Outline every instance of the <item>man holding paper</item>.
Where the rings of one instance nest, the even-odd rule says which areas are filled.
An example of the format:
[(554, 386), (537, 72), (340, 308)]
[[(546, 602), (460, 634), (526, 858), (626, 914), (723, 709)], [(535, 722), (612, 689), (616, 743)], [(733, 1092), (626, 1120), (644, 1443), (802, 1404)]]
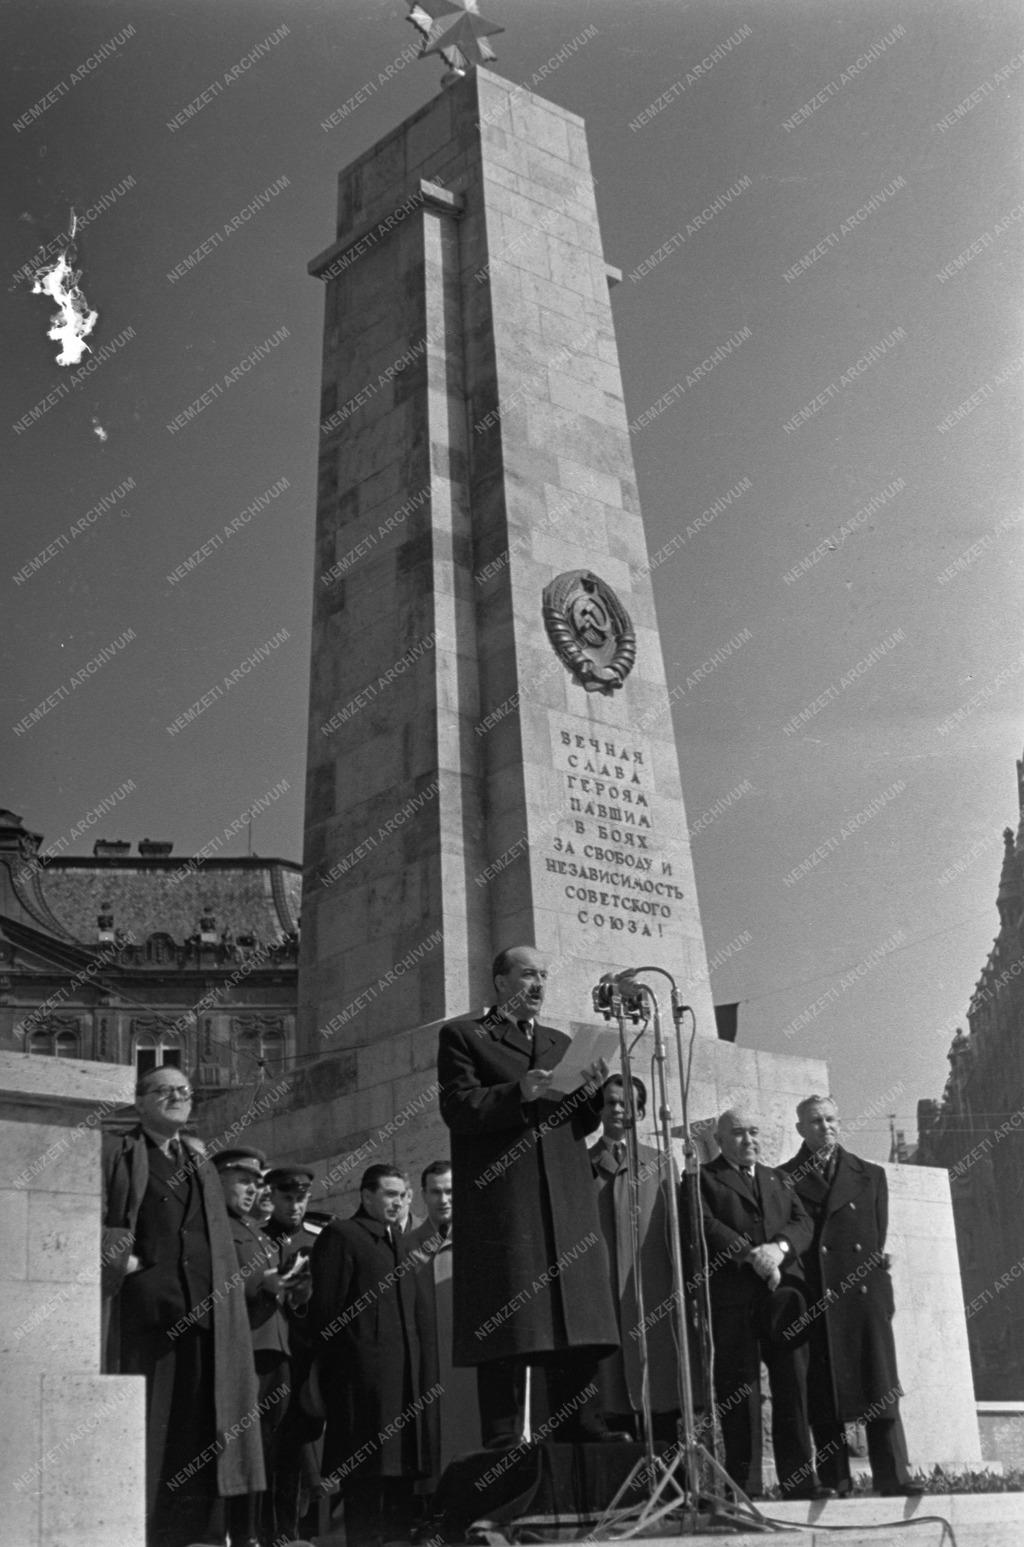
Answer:
[(476, 1367), (483, 1440), (490, 1449), (517, 1444), (525, 1367), (545, 1367), (550, 1431), (554, 1440), (574, 1442), (626, 1438), (608, 1431), (601, 1415), (596, 1377), (598, 1360), (620, 1342), (585, 1138), (600, 1125), (598, 1091), (609, 1070), (603, 1058), (585, 1066), (570, 1093), (561, 1092), (556, 1069), (571, 1046), (569, 1037), (538, 1022), (547, 980), (546, 960), (533, 946), (517, 946), (500, 952), (492, 967), (497, 1002), (480, 1017), (463, 1017), (441, 1028), (438, 1061), (441, 1113), (452, 1134), (453, 1190), (459, 1199), (460, 1228), (453, 1247), (454, 1365)]

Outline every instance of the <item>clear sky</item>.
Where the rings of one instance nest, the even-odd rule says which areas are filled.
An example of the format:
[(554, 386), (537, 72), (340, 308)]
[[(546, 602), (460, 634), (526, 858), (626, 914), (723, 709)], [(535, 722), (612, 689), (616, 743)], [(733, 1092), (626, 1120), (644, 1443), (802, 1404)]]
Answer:
[[(1021, 490), (1021, 106), (1024, 99), (1024, 18), (1012, 0), (735, 0), (481, 0), (483, 15), (506, 27), (494, 69), (523, 84), (565, 50), (534, 89), (586, 117), (607, 259), (625, 272), (613, 299), (629, 417), (635, 421), (735, 332), (751, 330), (742, 347), (632, 436), (651, 554), (672, 547), (653, 572), (690, 823), (734, 797), (693, 839), (708, 947), (716, 1001), (741, 1000), (740, 1041), (761, 1049), (824, 1056), (864, 1153), (885, 1156), (889, 1109), (912, 1134), (917, 1097), (941, 1093), (947, 1047), (994, 937), (1002, 826), (1018, 822), (1014, 763), (1022, 749)], [(180, 854), (199, 848), (284, 781), (255, 826), (255, 851), (300, 859), (323, 293), (304, 265), (333, 239), (336, 172), (436, 93), (440, 67), (402, 59), (416, 39), (402, 0), (73, 0), (9, 0), (5, 8), (4, 355), (0, 433), (5, 443), (3, 765), (1, 800), (52, 843), (107, 799), (115, 808), (63, 851), (88, 854), (96, 836), (170, 838)], [(45, 333), (51, 308), (16, 272), (66, 227), (70, 208), (94, 214), (78, 240), (83, 294), (98, 314), (92, 370), (72, 385)], [(186, 730), (170, 737), (167, 724), (257, 652), (262, 661)], [(262, 345), (262, 358), (175, 434), (167, 424)], [(167, 576), (254, 503), (259, 507), (175, 583)], [(745, 629), (750, 638), (697, 681), (695, 670)], [(701, 525), (701, 513), (745, 478), (743, 497)], [(20, 735), (13, 728), (48, 698), (53, 706)], [(363, 98), (333, 128), (321, 126), (364, 87)]]

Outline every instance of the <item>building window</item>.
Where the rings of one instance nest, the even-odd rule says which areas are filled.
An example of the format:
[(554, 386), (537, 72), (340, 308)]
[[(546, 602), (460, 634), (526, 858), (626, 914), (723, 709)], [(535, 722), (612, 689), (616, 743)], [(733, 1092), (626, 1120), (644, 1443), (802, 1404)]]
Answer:
[(165, 1066), (181, 1068), (183, 1056), (179, 1038), (175, 1032), (164, 1032), (140, 1031), (136, 1033), (134, 1040), (134, 1060), (137, 1078), (154, 1068)]
[(282, 1017), (265, 1017), (257, 1015), (231, 1018), (232, 1041), (237, 1054), (241, 1056), (238, 1065), (239, 1076), (242, 1080), (251, 1079), (257, 1070), (264, 1070), (273, 1075), (283, 1071), (286, 1054), (286, 1036)]
[(78, 1029), (68, 1023), (40, 1027), (30, 1033), (26, 1046), (29, 1054), (73, 1058), (81, 1056), (79, 1034)]

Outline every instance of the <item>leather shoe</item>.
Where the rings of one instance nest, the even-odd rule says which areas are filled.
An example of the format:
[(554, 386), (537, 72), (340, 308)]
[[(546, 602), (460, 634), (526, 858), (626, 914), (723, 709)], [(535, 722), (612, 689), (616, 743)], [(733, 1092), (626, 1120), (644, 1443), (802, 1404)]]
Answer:
[(783, 1500), (825, 1501), (836, 1497), (835, 1489), (817, 1483), (812, 1483), (789, 1489), (781, 1489)]
[(883, 1497), (919, 1497), (924, 1495), (926, 1490), (923, 1485), (909, 1481), (905, 1483), (897, 1483), (884, 1485), (877, 1490), (879, 1495)]

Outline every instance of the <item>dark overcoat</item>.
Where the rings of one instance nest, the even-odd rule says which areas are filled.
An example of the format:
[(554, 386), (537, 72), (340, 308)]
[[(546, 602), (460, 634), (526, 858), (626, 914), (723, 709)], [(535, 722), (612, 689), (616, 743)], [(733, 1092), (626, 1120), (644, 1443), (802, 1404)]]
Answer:
[[(603, 1409), (617, 1414), (642, 1410), (642, 1376), (639, 1332), (640, 1316), (631, 1219), (632, 1197), (627, 1160), (616, 1162), (612, 1146), (603, 1138), (590, 1151), (602, 1231), (609, 1250), (613, 1297), (618, 1309), (621, 1350), (601, 1362), (598, 1375)], [(640, 1144), (637, 1194), (641, 1284), (647, 1339), (649, 1386), (652, 1412), (667, 1412), (679, 1407), (678, 1355), (676, 1347), (676, 1317), (673, 1307), (673, 1273), (667, 1188), (671, 1186), (669, 1161), (652, 1147)]]
[(610, 1289), (608, 1265), (585, 1138), (599, 1125), (598, 1104), (591, 1096), (551, 1094), (524, 1105), (518, 1082), (530, 1068), (554, 1069), (571, 1043), (568, 1036), (536, 1023), (531, 1041), (515, 1022), (491, 1011), (478, 1019), (464, 1018), (441, 1028), (438, 1061), (441, 1115), (451, 1131), (453, 1191), (458, 1222), (453, 1248), (454, 1364), (463, 1366), (577, 1348), (591, 1348), (600, 1356), (618, 1346), (618, 1330)]
[[(221, 1446), (217, 1461), (218, 1492), (225, 1497), (264, 1490), (265, 1480), (259, 1425), (251, 1418), (258, 1406), (258, 1393), (245, 1300), (220, 1180), (198, 1142), (182, 1134), (198, 1184), (210, 1250), (213, 1288), (214, 1378), (216, 1429)], [(121, 1367), (120, 1294), (133, 1248), (138, 1214), (149, 1180), (146, 1138), (140, 1125), (123, 1134), (104, 1134), (102, 1153), (104, 1191), (101, 1272), (107, 1326), (105, 1369), (116, 1373)], [(161, 1273), (174, 1276), (174, 1294), (180, 1294), (176, 1250), (171, 1242), (166, 1262), (150, 1266), (153, 1303), (159, 1304)], [(159, 1413), (150, 1412), (150, 1426), (154, 1429), (163, 1422)]]
[(417, 1298), (424, 1292), (417, 1282), (418, 1257), (401, 1236), (393, 1247), (387, 1240), (387, 1227), (360, 1210), (348, 1220), (332, 1220), (318, 1237), (311, 1257), (312, 1285), (309, 1315), (316, 1337), (316, 1364), (327, 1417), (322, 1471), (344, 1486), (352, 1477), (417, 1475), (422, 1468), (425, 1401), (418, 1382), (421, 1362), (417, 1325)]
[(442, 1471), (457, 1458), (481, 1448), (476, 1379), (471, 1369), (452, 1366), (453, 1317), (452, 1312), (452, 1264), (453, 1234), (443, 1237), (428, 1219), (408, 1233), (409, 1243), (423, 1261), (418, 1271), (424, 1287), (423, 1318), (420, 1329), (423, 1390), (429, 1390), (438, 1380), (443, 1388), (440, 1398), (427, 1409), (426, 1431), (429, 1443), (429, 1473), (435, 1487)]
[(699, 1178), (703, 1217), (709, 1257), (709, 1287), (713, 1306), (738, 1306), (754, 1302), (764, 1291), (764, 1282), (742, 1258), (751, 1246), (763, 1245), (784, 1238), (791, 1248), (780, 1269), (784, 1280), (803, 1286), (802, 1256), (811, 1243), (812, 1224), (788, 1177), (760, 1164), (755, 1167), (758, 1201), (741, 1175), (720, 1155), (700, 1168)]
[[(783, 1167), (813, 1221), (813, 1237), (804, 1255), (812, 1354), (808, 1383), (813, 1408), (815, 1384), (827, 1383), (836, 1418), (843, 1422), (857, 1421), (876, 1404), (882, 1404), (875, 1417), (895, 1416), (884, 1409), (896, 1405), (900, 1392), (892, 1327), (894, 1297), (885, 1251), (888, 1216), (887, 1180), (882, 1168), (838, 1147), (832, 1183), (826, 1186), (804, 1145)], [(815, 1345), (827, 1348), (827, 1360), (814, 1358)]]

